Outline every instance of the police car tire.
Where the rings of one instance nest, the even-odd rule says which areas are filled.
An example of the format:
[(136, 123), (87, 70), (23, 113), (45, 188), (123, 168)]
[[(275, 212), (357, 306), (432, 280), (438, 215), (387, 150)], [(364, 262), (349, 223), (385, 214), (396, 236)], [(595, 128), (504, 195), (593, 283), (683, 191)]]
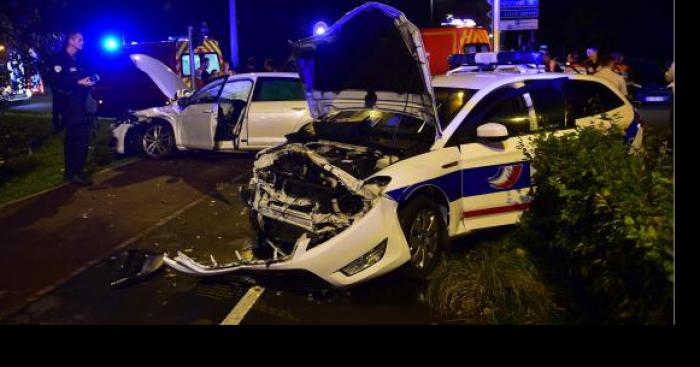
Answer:
[[(171, 157), (175, 152), (175, 140), (174, 133), (171, 127), (167, 123), (159, 122), (155, 122), (145, 127), (141, 136), (142, 151), (145, 156), (150, 159), (165, 159)], [(172, 136), (171, 144), (167, 148), (167, 152), (158, 156), (150, 154), (147, 152), (144, 146), (144, 141), (146, 133), (151, 129), (157, 127), (155, 126), (160, 126)]]
[(413, 199), (402, 208), (399, 213), (399, 221), (407, 242), (411, 241), (411, 235), (410, 233), (412, 224), (420, 213), (426, 210), (433, 213), (438, 218), (435, 222), (437, 225), (437, 239), (434, 250), (434, 256), (427, 261), (422, 268), (417, 267), (411, 259), (403, 268), (403, 272), (406, 277), (416, 280), (423, 280), (431, 273), (441, 260), (442, 254), (449, 245), (449, 237), (446, 225), (441, 214), (441, 207), (428, 196), (420, 195)]

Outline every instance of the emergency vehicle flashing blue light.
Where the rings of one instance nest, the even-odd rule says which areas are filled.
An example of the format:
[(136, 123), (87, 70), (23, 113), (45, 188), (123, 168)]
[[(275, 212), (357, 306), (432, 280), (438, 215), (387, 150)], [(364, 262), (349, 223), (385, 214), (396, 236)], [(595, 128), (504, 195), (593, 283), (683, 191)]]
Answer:
[(105, 51), (110, 52), (114, 52), (118, 51), (120, 47), (120, 43), (118, 39), (112, 36), (108, 36), (103, 39), (102, 46)]
[(328, 29), (328, 27), (326, 23), (322, 22), (317, 22), (314, 26), (314, 27), (313, 31), (314, 35), (320, 36), (326, 33)]
[(506, 52), (494, 53), (457, 54), (449, 56), (449, 63), (452, 69), (461, 66), (473, 66), (496, 65), (523, 65), (532, 64), (539, 65), (543, 64), (544, 53), (540, 52)]

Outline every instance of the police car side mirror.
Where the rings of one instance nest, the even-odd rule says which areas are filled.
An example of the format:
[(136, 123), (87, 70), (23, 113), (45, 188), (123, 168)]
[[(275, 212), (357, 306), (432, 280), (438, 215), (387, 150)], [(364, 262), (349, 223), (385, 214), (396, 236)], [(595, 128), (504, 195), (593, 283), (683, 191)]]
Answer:
[(503, 125), (498, 123), (487, 123), (482, 125), (477, 128), (477, 136), (478, 140), (488, 142), (500, 142), (505, 140), (509, 137), (507, 128)]

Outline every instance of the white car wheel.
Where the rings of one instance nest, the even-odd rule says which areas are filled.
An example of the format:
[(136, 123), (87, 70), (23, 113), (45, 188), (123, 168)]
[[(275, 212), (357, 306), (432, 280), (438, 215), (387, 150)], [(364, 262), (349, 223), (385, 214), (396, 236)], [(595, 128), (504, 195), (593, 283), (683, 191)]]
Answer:
[(419, 196), (410, 202), (401, 210), (400, 219), (401, 225), (408, 243), (411, 259), (407, 265), (407, 272), (410, 277), (417, 278), (423, 278), (429, 274), (435, 267), (438, 263), (448, 240), (448, 236), (446, 226), (441, 215), (440, 207), (432, 201), (429, 197), (423, 196)]
[(172, 155), (175, 149), (175, 140), (173, 132), (170, 127), (160, 123), (156, 123), (148, 126), (144, 131), (142, 141), (143, 152), (150, 158), (157, 159), (162, 159)]

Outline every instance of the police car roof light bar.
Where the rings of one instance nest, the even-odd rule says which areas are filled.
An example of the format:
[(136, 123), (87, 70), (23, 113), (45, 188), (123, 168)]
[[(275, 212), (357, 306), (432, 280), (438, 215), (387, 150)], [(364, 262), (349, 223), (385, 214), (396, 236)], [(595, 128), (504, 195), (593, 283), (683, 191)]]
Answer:
[(540, 65), (543, 63), (544, 54), (541, 52), (501, 52), (497, 53), (493, 52), (487, 53), (461, 54), (454, 54), (449, 57), (448, 62), (451, 69), (461, 66), (471, 66), (484, 67), (498, 65), (525, 65), (529, 64)]

